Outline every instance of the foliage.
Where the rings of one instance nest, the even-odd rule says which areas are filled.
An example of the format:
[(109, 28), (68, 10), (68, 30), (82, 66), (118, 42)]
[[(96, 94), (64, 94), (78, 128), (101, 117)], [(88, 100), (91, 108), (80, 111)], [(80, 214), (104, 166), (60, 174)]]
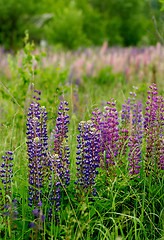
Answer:
[(72, 5), (69, 5), (63, 9), (58, 11), (54, 18), (54, 21), (49, 24), (48, 28), (48, 32), (49, 38), (52, 43), (61, 43), (66, 47), (72, 49), (76, 48), (80, 45), (88, 45), (87, 42), (88, 40), (85, 35), (82, 28), (83, 28), (83, 18), (82, 11), (77, 9)]
[(101, 69), (100, 70), (100, 71), (95, 78), (94, 76), (93, 78), (92, 82), (93, 81), (98, 84), (102, 84), (109, 85), (111, 86), (117, 79), (117, 81), (121, 80), (119, 81), (124, 81), (124, 76), (120, 74), (115, 74), (112, 72), (112, 68), (109, 66), (107, 66)]
[(107, 0), (101, 1), (93, 0), (75, 1), (69, 0), (65, 1), (61, 0), (54, 1), (50, 0), (35, 1), (31, 0), (28, 3), (23, 0), (9, 0), (6, 4), (5, 0), (1, 0), (0, 5), (0, 44), (4, 46), (6, 50), (12, 49), (15, 51), (23, 46), (22, 38), (25, 30), (29, 30), (31, 39), (34, 39), (37, 44), (42, 40), (46, 40), (49, 44), (60, 44), (65, 47), (71, 49), (75, 49), (81, 46), (101, 45), (103, 41), (108, 41), (109, 45), (121, 45), (125, 46), (143, 44), (153, 44), (160, 40), (157, 33), (155, 23), (151, 20), (154, 15), (159, 25), (159, 29), (161, 29), (160, 18), (160, 4), (155, 3), (155, 1), (129, 0), (125, 1), (121, 0), (117, 1), (113, 0)]
[(6, 2), (3, 0), (1, 1), (0, 2), (0, 44), (3, 44), (4, 46), (7, 50), (12, 49), (17, 49), (18, 47), (22, 47), (22, 39), (24, 35), (24, 31), (27, 29), (31, 30), (31, 27), (36, 29), (34, 25), (30, 26), (31, 25), (30, 20), (37, 10), (39, 10), (39, 1), (35, 1), (31, 0), (27, 3), (27, 1), (21, 0), (16, 1), (12, 0), (10, 0)]

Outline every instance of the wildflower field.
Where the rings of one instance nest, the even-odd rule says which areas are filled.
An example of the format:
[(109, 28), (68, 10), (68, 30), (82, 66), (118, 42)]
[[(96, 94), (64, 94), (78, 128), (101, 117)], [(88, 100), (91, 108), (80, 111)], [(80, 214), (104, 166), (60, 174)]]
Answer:
[(28, 42), (28, 37), (26, 34), (24, 50), (15, 55), (5, 53), (1, 47), (0, 54), (0, 174), (0, 239), (21, 240), (25, 239), (88, 240), (143, 240), (164, 239), (164, 94), (163, 71), (164, 48), (160, 45), (141, 49), (133, 48), (108, 48), (106, 42), (101, 48), (79, 49), (78, 51), (53, 53), (51, 49), (46, 50), (36, 49), (33, 44)]

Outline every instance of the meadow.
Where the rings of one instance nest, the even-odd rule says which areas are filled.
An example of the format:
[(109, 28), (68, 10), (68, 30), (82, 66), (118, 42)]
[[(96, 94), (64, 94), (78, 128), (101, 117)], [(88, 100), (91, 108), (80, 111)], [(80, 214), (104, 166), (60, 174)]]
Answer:
[(101, 47), (84, 49), (80, 48), (76, 51), (55, 51), (51, 48), (43, 49), (35, 48), (34, 44), (28, 41), (28, 35), (26, 35), (24, 48), (17, 55), (7, 54), (2, 47), (0, 51), (0, 155), (1, 159), (0, 170), (1, 177), (0, 186), (0, 238), (13, 240), (26, 239), (105, 240), (164, 239), (164, 180), (163, 176), (164, 166), (164, 97), (163, 69), (164, 49), (159, 43), (155, 46), (139, 49), (135, 47), (127, 48), (108, 47), (107, 42)]

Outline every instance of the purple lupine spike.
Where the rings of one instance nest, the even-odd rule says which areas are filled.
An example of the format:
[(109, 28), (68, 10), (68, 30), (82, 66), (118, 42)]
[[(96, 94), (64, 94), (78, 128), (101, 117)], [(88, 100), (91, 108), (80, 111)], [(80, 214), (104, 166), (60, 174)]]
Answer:
[(141, 158), (141, 147), (143, 135), (142, 116), (142, 104), (139, 102), (135, 104), (132, 112), (132, 126), (131, 137), (129, 137), (129, 139), (128, 146), (130, 147), (129, 158), (129, 169), (130, 175), (136, 175), (139, 177), (140, 168)]
[(58, 155), (57, 170), (62, 182), (64, 186), (69, 185), (70, 178), (69, 177), (69, 163), (70, 165), (69, 158), (70, 154), (69, 147), (67, 144), (67, 142), (68, 134), (67, 136), (68, 131), (69, 117), (70, 116), (66, 113), (69, 111), (68, 105), (69, 104), (65, 101), (60, 103), (58, 115), (56, 122), (56, 127), (53, 133), (54, 133), (53, 153)]
[[(39, 213), (38, 214), (39, 220), (43, 214), (41, 210), (42, 200), (42, 188), (43, 188), (46, 169), (45, 168), (47, 165), (46, 158), (47, 160), (47, 151), (48, 147), (47, 138), (47, 132), (46, 125), (47, 115), (46, 110), (44, 107), (40, 107), (38, 101), (41, 98), (36, 95), (32, 97), (34, 99), (30, 105), (29, 111), (27, 115), (28, 116), (27, 123), (27, 148), (29, 160), (29, 174), (28, 172), (29, 180), (29, 204), (27, 204), (35, 209), (31, 212), (36, 216), (35, 212), (36, 212), (38, 208)], [(34, 90), (36, 94), (41, 95), (41, 93), (42, 92)]]
[(145, 160), (145, 170), (147, 177), (152, 171), (156, 177), (159, 173), (160, 175), (160, 170), (163, 170), (163, 151), (164, 145), (162, 140), (163, 136), (164, 116), (163, 114), (164, 110), (164, 106), (163, 102), (164, 102), (163, 98), (160, 96), (158, 96), (157, 88), (155, 84), (149, 87), (150, 89), (148, 92), (148, 100), (146, 103), (147, 105), (145, 109), (145, 117), (144, 121), (145, 135), (147, 143), (146, 149)]
[(163, 140), (164, 132), (164, 98), (163, 100), (162, 96), (156, 96), (156, 121), (157, 121), (155, 129), (156, 129), (156, 134), (155, 151), (155, 155), (156, 159), (155, 163), (156, 163), (158, 170), (157, 168), (157, 173), (161, 174), (160, 173), (160, 170), (164, 170), (164, 144)]
[(82, 192), (94, 195), (96, 195), (96, 189), (94, 188), (96, 175), (98, 174), (98, 172), (97, 168), (99, 167), (100, 159), (100, 154), (99, 156), (100, 150), (100, 142), (101, 144), (100, 138), (100, 134), (91, 120), (87, 121), (87, 122), (83, 121), (79, 124), (78, 131), (79, 129), (79, 134), (77, 137), (77, 143), (78, 141), (77, 150), (77, 158), (76, 156), (77, 162), (76, 161), (77, 167), (77, 181), (75, 182), (76, 186), (76, 187), (79, 191), (80, 195)]
[[(100, 123), (101, 141), (101, 163), (104, 169), (105, 167), (107, 176), (109, 176), (109, 174), (112, 178), (115, 174), (114, 172), (115, 160), (117, 158), (119, 151), (119, 131), (118, 124), (119, 126), (118, 118), (118, 114), (116, 109), (114, 100), (112, 98), (111, 101), (107, 102), (107, 106), (104, 107), (105, 111), (103, 114), (102, 119)], [(104, 158), (104, 152), (106, 157)], [(105, 163), (104, 161), (105, 159)]]
[(13, 165), (12, 160), (13, 162), (13, 156), (12, 158), (13, 153), (10, 151), (6, 152), (5, 151), (5, 156), (2, 156), (3, 161), (1, 165), (0, 174), (2, 186), (3, 189), (0, 188), (0, 194), (2, 197), (2, 191), (3, 191), (5, 199), (5, 204), (7, 204), (8, 200), (7, 195), (11, 197), (11, 184), (13, 176)]
[(92, 116), (91, 119), (93, 123), (97, 130), (100, 130), (101, 114), (101, 111), (100, 113), (99, 108), (95, 108), (95, 111), (92, 112)]
[[(48, 143), (47, 128), (47, 123), (46, 125), (47, 119), (47, 114), (45, 106), (42, 106), (39, 108), (40, 112), (40, 139), (42, 147), (42, 151), (41, 149), (42, 155), (42, 161), (41, 159), (42, 165), (42, 169), (44, 181), (47, 181), (46, 176), (48, 176), (48, 175), (47, 171), (49, 163), (48, 147)], [(45, 184), (44, 182), (43, 184)]]
[(41, 192), (40, 190), (42, 186), (42, 169), (41, 160), (42, 152), (41, 154), (42, 147), (40, 139), (40, 123), (38, 118), (36, 117), (34, 117), (28, 121), (28, 129), (29, 129), (27, 138), (28, 140), (27, 144), (28, 148), (29, 164), (29, 185), (30, 183), (29, 192), (29, 196), (30, 194), (29, 201), (30, 201), (29, 206), (31, 206), (34, 204), (35, 207), (39, 201)]
[[(101, 112), (96, 108), (94, 112), (92, 112), (92, 116), (91, 118), (97, 130), (99, 130), (101, 134), (100, 155), (100, 165), (101, 167), (106, 169), (106, 173), (108, 177), (110, 175), (114, 176), (114, 171), (115, 159), (118, 155), (119, 151), (119, 131), (118, 124), (119, 126), (118, 118), (118, 114), (116, 110), (115, 103), (113, 99), (110, 100), (112, 101), (107, 102), (107, 106), (104, 107), (105, 110), (102, 115)], [(104, 153), (105, 155), (105, 160), (104, 157)]]
[[(17, 218), (18, 213), (16, 203), (17, 203), (16, 199), (12, 200), (12, 202), (9, 202), (9, 200), (8, 195), (11, 199), (11, 183), (13, 180), (13, 153), (10, 151), (6, 152), (5, 151), (5, 156), (2, 156), (3, 161), (1, 165), (0, 171), (1, 183), (2, 188), (0, 188), (0, 200), (1, 204), (2, 202), (5, 204), (1, 205), (0, 206), (1, 210), (3, 210), (3, 215), (5, 216), (9, 216), (10, 220), (10, 223)], [(3, 196), (2, 195), (3, 192)], [(2, 199), (3, 198), (3, 201)]]
[(60, 103), (60, 105), (58, 109), (58, 116), (56, 120), (56, 125), (55, 129), (51, 134), (51, 152), (49, 165), (51, 173), (49, 177), (49, 182), (50, 180), (49, 187), (50, 192), (49, 197), (50, 204), (49, 213), (49, 219), (51, 219), (53, 211), (53, 208), (55, 208), (54, 211), (56, 212), (55, 216), (58, 221), (58, 217), (59, 217), (57, 213), (60, 209), (60, 193), (63, 186), (66, 187), (69, 185), (70, 179), (69, 159), (70, 155), (69, 147), (67, 143), (68, 133), (69, 116), (67, 113), (69, 110), (68, 106), (68, 102), (65, 101)]

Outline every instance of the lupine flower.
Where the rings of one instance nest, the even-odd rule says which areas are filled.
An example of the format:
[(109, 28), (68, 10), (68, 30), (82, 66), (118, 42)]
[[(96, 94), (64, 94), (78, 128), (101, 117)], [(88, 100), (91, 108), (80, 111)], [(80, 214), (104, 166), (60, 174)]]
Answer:
[[(118, 124), (119, 126), (118, 118), (118, 114), (116, 109), (114, 100), (112, 99), (110, 99), (112, 100), (107, 102), (107, 106), (104, 107), (105, 111), (103, 113), (102, 119), (100, 123), (101, 141), (101, 162), (103, 163), (107, 173), (107, 176), (113, 177), (115, 175), (114, 171), (115, 165), (115, 161), (118, 155), (119, 149), (119, 131)], [(104, 158), (104, 152), (105, 153), (105, 160)]]
[(94, 188), (96, 175), (98, 174), (98, 172), (97, 168), (99, 167), (100, 159), (100, 154), (99, 156), (100, 150), (100, 134), (95, 127), (95, 126), (90, 120), (86, 122), (82, 121), (79, 125), (78, 130), (79, 130), (79, 134), (77, 137), (77, 143), (78, 141), (77, 150), (77, 158), (76, 156), (77, 162), (76, 161), (77, 167), (77, 181), (75, 182), (76, 186), (76, 187), (79, 191), (80, 194), (85, 193), (96, 195), (96, 188)]
[[(43, 180), (46, 164), (47, 166), (46, 157), (47, 159), (46, 152), (46, 151), (48, 147), (47, 143), (47, 139), (46, 120), (47, 120), (45, 108), (40, 108), (40, 103), (39, 105), (38, 100), (41, 98), (37, 96), (33, 96), (33, 99), (36, 99), (30, 105), (29, 111), (27, 115), (28, 116), (27, 123), (27, 148), (29, 159), (29, 166), (28, 164), (29, 170), (29, 203), (28, 205), (35, 208), (36, 212), (38, 208), (39, 210), (40, 216), (42, 215), (41, 211), (42, 199), (42, 189), (44, 182), (44, 178)], [(35, 90), (36, 94), (41, 95), (41, 92)], [(32, 213), (35, 215), (33, 211)]]
[(141, 147), (143, 135), (142, 116), (142, 105), (139, 101), (138, 103), (134, 104), (132, 112), (132, 126), (131, 135), (129, 138), (128, 146), (130, 147), (129, 158), (129, 164), (128, 164), (130, 168), (129, 169), (130, 175), (138, 175), (140, 171), (140, 165), (139, 165), (141, 161)]
[(100, 167), (107, 170), (106, 171), (107, 177), (111, 176), (112, 178), (115, 174), (114, 171), (115, 161), (116, 157), (117, 158), (119, 151), (119, 131), (118, 124), (119, 126), (118, 118), (118, 114), (116, 110), (115, 103), (113, 99), (110, 100), (112, 101), (107, 102), (107, 106), (104, 107), (104, 112), (102, 113), (96, 108), (94, 112), (92, 112), (92, 116), (91, 118), (97, 130), (100, 131), (100, 142), (101, 140), (100, 147)]
[(63, 103), (62, 101), (59, 107), (58, 116), (59, 117), (57, 117), (55, 130), (53, 132), (54, 141), (53, 144), (53, 155), (57, 154), (58, 156), (57, 167), (59, 176), (64, 186), (69, 185), (70, 178), (69, 177), (69, 163), (70, 165), (69, 158), (70, 154), (69, 147), (67, 144), (67, 142), (68, 134), (67, 136), (68, 131), (69, 117), (70, 116), (66, 113), (69, 111), (68, 104), (65, 100)]
[(100, 130), (101, 120), (101, 114), (102, 114), (99, 110), (99, 108), (95, 108), (95, 111), (92, 112), (92, 116), (91, 119), (93, 123), (97, 130)]
[[(48, 143), (47, 128), (46, 122), (47, 120), (47, 114), (45, 106), (42, 106), (39, 108), (40, 112), (40, 140), (42, 147), (42, 161), (41, 159), (42, 165), (43, 179), (45, 181), (47, 180), (46, 175), (47, 177), (47, 171), (49, 163), (48, 147)], [(44, 181), (43, 184), (45, 184)]]
[(1, 165), (0, 173), (1, 181), (2, 185), (1, 183), (2, 188), (0, 188), (0, 207), (2, 211), (3, 209), (3, 216), (9, 216), (11, 225), (12, 221), (16, 219), (18, 214), (16, 203), (17, 203), (16, 199), (15, 199), (10, 202), (8, 196), (11, 198), (11, 183), (13, 180), (13, 165), (12, 160), (13, 162), (13, 156), (12, 158), (13, 153), (10, 151), (6, 152), (5, 151), (5, 156), (2, 156), (3, 162)]
[[(0, 188), (0, 194), (2, 198), (4, 195), (3, 201), (6, 205), (8, 201), (7, 196), (7, 195), (11, 197), (11, 184), (13, 176), (13, 171), (12, 166), (13, 168), (12, 160), (13, 162), (13, 156), (12, 158), (13, 153), (11, 151), (5, 152), (5, 156), (2, 156), (3, 161), (1, 165), (0, 173), (1, 181), (2, 185), (1, 183), (2, 188)], [(3, 195), (2, 197), (2, 193), (3, 191)]]
[(40, 189), (42, 188), (42, 173), (41, 156), (41, 152), (40, 133), (40, 127), (39, 129), (40, 124), (39, 119), (36, 117), (32, 117), (34, 118), (28, 119), (28, 133), (27, 131), (28, 136), (28, 140), (27, 144), (28, 146), (29, 166), (29, 185), (30, 183), (29, 192), (29, 196), (30, 194), (29, 201), (30, 201), (29, 206), (33, 207), (32, 206), (33, 204), (36, 206), (40, 199), (40, 195), (41, 193)]
[(164, 163), (163, 154), (164, 145), (162, 139), (163, 135), (164, 117), (163, 113), (164, 111), (164, 101), (162, 97), (158, 95), (157, 89), (155, 84), (149, 87), (150, 89), (148, 92), (148, 98), (147, 105), (145, 109), (145, 122), (144, 120), (145, 135), (147, 143), (146, 149), (145, 164), (145, 168), (146, 174), (147, 176), (152, 172), (156, 172), (154, 173), (158, 174), (162, 168), (163, 171), (164, 167)]
[[(49, 187), (50, 192), (49, 197), (50, 202), (49, 217), (50, 218), (52, 217), (53, 207), (55, 207), (55, 212), (58, 212), (60, 209), (60, 193), (63, 186), (66, 187), (68, 186), (70, 181), (69, 158), (70, 154), (69, 147), (67, 144), (67, 138), (69, 119), (69, 115), (66, 113), (69, 111), (68, 104), (66, 101), (60, 103), (60, 105), (58, 109), (58, 116), (56, 120), (56, 125), (55, 129), (51, 134), (51, 149), (51, 153), (49, 165), (51, 173), (49, 177), (50, 182)], [(58, 213), (56, 216), (57, 220), (58, 218)]]

